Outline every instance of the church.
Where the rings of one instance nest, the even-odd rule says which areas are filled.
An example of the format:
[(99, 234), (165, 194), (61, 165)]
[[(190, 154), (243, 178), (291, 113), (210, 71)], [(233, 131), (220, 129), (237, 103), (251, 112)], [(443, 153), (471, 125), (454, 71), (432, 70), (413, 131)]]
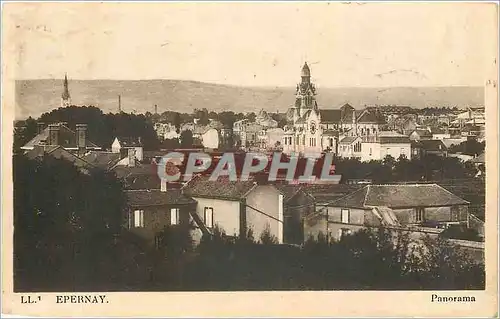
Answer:
[(385, 120), (382, 114), (376, 110), (370, 109), (359, 111), (347, 103), (338, 109), (320, 109), (316, 100), (317, 91), (315, 86), (311, 79), (311, 72), (309, 66), (305, 63), (301, 71), (301, 82), (296, 86), (295, 103), (287, 112), (287, 124), (284, 128), (284, 134), (282, 142), (283, 150), (286, 154), (296, 153), (303, 155), (318, 155), (323, 152), (333, 152), (338, 155), (338, 146), (339, 142), (346, 137), (361, 137), (363, 141), (367, 141), (371, 138), (376, 138), (383, 125), (385, 124)]

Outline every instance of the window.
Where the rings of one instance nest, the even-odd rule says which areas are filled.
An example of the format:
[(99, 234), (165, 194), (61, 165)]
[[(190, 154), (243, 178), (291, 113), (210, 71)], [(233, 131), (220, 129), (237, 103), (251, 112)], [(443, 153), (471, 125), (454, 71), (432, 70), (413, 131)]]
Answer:
[(333, 147), (333, 138), (330, 138), (329, 140), (330, 144), (330, 147)]
[(424, 213), (425, 209), (423, 208), (416, 208), (415, 219), (416, 222), (422, 222), (424, 219)]
[(179, 208), (171, 208), (170, 211), (170, 223), (171, 225), (175, 225), (179, 224)]
[(349, 223), (350, 216), (349, 211), (349, 209), (341, 209), (341, 222), (344, 223)]
[(459, 210), (458, 206), (452, 206), (451, 209), (451, 221), (459, 221)]
[(213, 208), (209, 207), (205, 207), (204, 210), (204, 222), (207, 227), (212, 228), (213, 226)]
[(305, 135), (303, 135), (302, 145), (305, 145), (305, 139), (306, 141)]
[(135, 210), (133, 214), (134, 216), (134, 227), (144, 227), (144, 211), (142, 210)]

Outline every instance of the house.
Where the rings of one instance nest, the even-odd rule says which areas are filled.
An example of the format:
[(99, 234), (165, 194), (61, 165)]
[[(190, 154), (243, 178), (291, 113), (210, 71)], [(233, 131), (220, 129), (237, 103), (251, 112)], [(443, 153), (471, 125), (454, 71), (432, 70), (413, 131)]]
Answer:
[(25, 155), (30, 159), (40, 159), (46, 156), (51, 156), (58, 159), (63, 159), (72, 163), (77, 167), (79, 171), (85, 174), (89, 174), (91, 169), (95, 168), (95, 166), (83, 159), (77, 155), (69, 151), (63, 147), (59, 145), (46, 146), (42, 146), (36, 145), (33, 149), (26, 151)]
[(234, 182), (222, 177), (215, 181), (210, 181), (207, 176), (197, 176), (182, 187), (183, 194), (191, 197), (197, 202), (196, 211), (200, 221), (210, 230), (217, 226), (224, 230), (228, 236), (238, 236), (251, 228), (257, 239), (267, 228), (280, 244), (284, 242), (284, 232), (283, 228), (284, 214), (284, 196), (274, 185), (260, 185), (253, 181), (238, 181)]
[(337, 153), (339, 157), (346, 158), (356, 158), (360, 159), (361, 157), (361, 144), (362, 140), (361, 137), (357, 136), (347, 136), (340, 140), (339, 143)]
[[(119, 165), (124, 159), (120, 153), (115, 153), (107, 151), (98, 151), (90, 150), (80, 157), (88, 163), (96, 167), (100, 168), (104, 170), (111, 170), (115, 165)], [(124, 165), (126, 164), (121, 164)]]
[(360, 136), (364, 136), (377, 135), (381, 130), (382, 132), (382, 127), (387, 123), (383, 115), (378, 108), (367, 108), (361, 112), (357, 119), (356, 131), (356, 135)]
[(341, 198), (317, 208), (317, 213), (311, 216), (306, 223), (306, 235), (316, 236), (321, 232), (336, 240), (340, 239), (343, 235), (351, 233), (366, 227), (385, 227), (414, 229), (425, 228), (443, 228), (450, 224), (467, 224), (468, 218), (468, 202), (453, 194), (437, 184), (402, 184), (400, 185), (368, 185)]
[(416, 156), (423, 156), (431, 154), (444, 157), (448, 157), (448, 149), (442, 140), (422, 140), (420, 141), (416, 141), (412, 143), (412, 150)]
[(410, 140), (417, 140), (432, 139), (432, 134), (429, 130), (425, 129), (415, 129), (415, 130), (411, 132), (409, 136)]
[(256, 117), (255, 122), (260, 125), (264, 128), (276, 128), (278, 125), (277, 121), (272, 118), (267, 112), (262, 109), (259, 112)]
[(272, 128), (265, 130), (266, 139), (265, 140), (265, 145), (267, 149), (275, 150), (277, 149), (281, 149), (282, 147), (282, 142), (284, 134), (284, 130), (281, 128)]
[(193, 130), (193, 138), (199, 142), (204, 148), (215, 149), (219, 147), (220, 142), (219, 135), (219, 131), (215, 128), (214, 128), (209, 125), (204, 126), (200, 125), (196, 125)]
[(393, 132), (380, 132), (378, 136), (365, 137), (365, 138), (361, 144), (361, 161), (382, 160), (389, 155), (396, 159), (397, 159), (401, 156), (405, 156), (406, 158), (411, 159), (411, 146), (410, 139), (406, 136)]
[(162, 139), (170, 139), (179, 138), (181, 134), (177, 133), (177, 132), (175, 125), (168, 123), (164, 123), (156, 122), (158, 123), (154, 123), (154, 129), (157, 134), (158, 137)]
[(132, 232), (151, 242), (156, 244), (158, 240), (158, 233), (162, 231), (165, 227), (171, 225), (188, 224), (192, 220), (191, 213), (195, 211), (196, 206), (196, 202), (191, 198), (182, 194), (180, 190), (168, 189), (163, 185), (161, 189), (150, 189), (128, 190), (125, 191), (127, 199), (126, 218), (126, 227)]
[(445, 130), (441, 128), (432, 128), (431, 131), (433, 140), (439, 140), (448, 139), (451, 137), (450, 133)]
[(122, 161), (117, 165), (135, 165), (135, 162), (139, 162), (143, 161), (143, 148), (140, 136), (138, 139), (127, 137), (115, 137), (115, 138), (111, 146), (112, 153), (117, 153), (121, 154)]
[(484, 125), (485, 123), (485, 110), (484, 106), (480, 107), (468, 107), (462, 112), (457, 115), (455, 120), (451, 123), (453, 124), (457, 124), (461, 126), (465, 125), (467, 123), (475, 125), (478, 124)]
[(463, 142), (467, 141), (467, 138), (465, 137), (458, 136), (454, 136), (450, 138), (446, 138), (442, 140), (442, 141), (448, 149), (449, 148), (453, 145), (458, 145), (462, 143)]
[(66, 150), (73, 153), (83, 154), (88, 150), (97, 150), (102, 149), (87, 138), (87, 124), (76, 124), (76, 132), (72, 130), (68, 127), (66, 122), (60, 122), (62, 123), (51, 124), (47, 127), (44, 128), (43, 123), (39, 123), (39, 130), (38, 134), (20, 149), (27, 151), (34, 149), (37, 146), (45, 147), (48, 146), (60, 146)]

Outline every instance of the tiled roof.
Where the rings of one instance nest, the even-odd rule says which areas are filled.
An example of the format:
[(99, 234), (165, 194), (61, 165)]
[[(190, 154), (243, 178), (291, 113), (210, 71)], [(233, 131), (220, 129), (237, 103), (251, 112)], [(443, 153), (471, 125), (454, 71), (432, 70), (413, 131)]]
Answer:
[(413, 184), (411, 185), (369, 185), (342, 198), (331, 203), (332, 206), (365, 208), (375, 206), (384, 206), (392, 208), (417, 207), (449, 206), (454, 205), (465, 205), (469, 203), (436, 184)]
[(324, 129), (323, 131), (323, 135), (326, 136), (338, 136), (339, 134), (338, 130), (328, 129)]
[(307, 185), (304, 185), (303, 190), (313, 197), (317, 203), (323, 203), (330, 202), (337, 199), (341, 198), (361, 188), (361, 185), (351, 184), (311, 184)]
[(384, 117), (382, 113), (377, 111), (378, 110), (366, 110), (365, 112), (361, 113), (360, 117), (357, 120), (358, 123), (370, 123), (385, 124), (386, 122)]
[[(58, 139), (59, 145), (66, 149), (70, 148), (75, 150), (77, 148), (76, 139), (76, 133), (63, 124), (59, 122), (59, 135)], [(43, 130), (31, 140), (22, 147), (24, 149), (31, 149), (36, 146), (41, 145), (49, 145), (49, 126)], [(97, 145), (86, 139), (86, 147), (92, 149), (101, 149)]]
[(445, 144), (440, 140), (422, 140), (418, 143), (421, 148), (428, 151), (443, 151), (447, 150), (447, 148)]
[(116, 174), (118, 178), (121, 178), (129, 176), (142, 175), (156, 175), (157, 173), (157, 166), (152, 164), (140, 164), (142, 165), (137, 165), (133, 167), (125, 166), (116, 166), (113, 170)]
[(126, 190), (127, 202), (129, 206), (134, 207), (158, 206), (171, 205), (185, 205), (197, 203), (193, 199), (186, 196), (182, 194), (180, 190), (167, 190), (166, 192), (162, 192), (159, 190)]
[(120, 162), (121, 157), (120, 153), (115, 153), (103, 151), (90, 151), (81, 157), (86, 161), (94, 166), (105, 169), (109, 169), (115, 165), (119, 160)]
[(72, 163), (77, 167), (83, 169), (86, 171), (89, 169), (94, 167), (93, 165), (87, 162), (78, 156), (68, 151), (60, 146), (51, 146), (41, 147), (37, 146), (31, 150), (26, 153), (26, 156), (31, 159), (40, 158), (46, 155), (49, 155), (59, 159), (63, 159), (68, 161)]
[(431, 137), (432, 135), (432, 133), (427, 130), (421, 129), (417, 129), (412, 132), (412, 133), (414, 132), (420, 136), (421, 137)]
[(338, 109), (320, 109), (321, 122), (326, 124), (331, 123), (339, 123), (341, 118), (341, 111)]
[(160, 178), (156, 175), (132, 175), (124, 177), (123, 176), (124, 188), (130, 190), (145, 190), (160, 189), (161, 185), (160, 182)]
[(299, 192), (301, 191), (301, 186), (296, 185), (276, 184), (275, 187), (279, 190), (282, 195), (283, 193), (283, 200), (285, 203), (293, 197)]
[(380, 136), (382, 137), (378, 137), (378, 142), (381, 144), (397, 144), (406, 143), (410, 144), (410, 140), (408, 137), (404, 136)]
[(354, 136), (349, 136), (345, 137), (338, 143), (343, 144), (351, 144), (359, 138), (360, 137)]
[(208, 176), (196, 176), (187, 183), (183, 188), (184, 194), (194, 197), (216, 198), (220, 199), (237, 200), (241, 200), (252, 189), (257, 185), (252, 181), (241, 181), (233, 182), (228, 180), (228, 178), (221, 177), (216, 181), (212, 181), (208, 180)]
[(431, 128), (431, 133), (434, 134), (444, 134), (446, 133), (443, 129), (435, 127)]

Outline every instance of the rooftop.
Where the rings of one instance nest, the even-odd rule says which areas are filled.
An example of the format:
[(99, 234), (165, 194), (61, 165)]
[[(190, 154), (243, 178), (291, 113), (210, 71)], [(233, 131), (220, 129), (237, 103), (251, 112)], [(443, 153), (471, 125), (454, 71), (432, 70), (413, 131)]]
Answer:
[(125, 192), (127, 197), (127, 202), (129, 206), (134, 207), (159, 206), (170, 205), (185, 205), (197, 203), (194, 200), (182, 194), (180, 190), (171, 189), (164, 192), (157, 190), (128, 190)]
[(462, 205), (466, 205), (469, 203), (436, 184), (410, 184), (400, 185), (369, 185), (344, 197), (330, 203), (333, 206), (363, 208), (367, 208), (377, 206), (384, 206), (392, 208), (427, 207)]

